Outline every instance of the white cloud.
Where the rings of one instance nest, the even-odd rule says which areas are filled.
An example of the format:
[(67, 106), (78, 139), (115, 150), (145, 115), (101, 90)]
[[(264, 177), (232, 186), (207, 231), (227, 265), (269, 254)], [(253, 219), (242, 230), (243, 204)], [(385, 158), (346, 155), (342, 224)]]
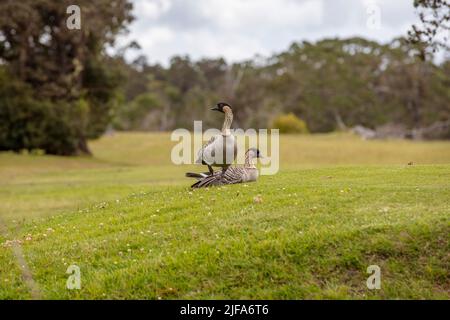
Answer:
[[(308, 40), (313, 41), (328, 37), (338, 37), (361, 36), (384, 42), (404, 34), (411, 24), (417, 21), (411, 0), (227, 0), (134, 0), (136, 21), (130, 26), (130, 33), (118, 42), (122, 44), (131, 40), (137, 40), (142, 46), (141, 52), (130, 53), (129, 58), (131, 59), (138, 54), (145, 54), (151, 62), (167, 63), (172, 56), (188, 54), (195, 59), (203, 57), (225, 57), (229, 62), (250, 58), (257, 54), (267, 55), (284, 50), (294, 41)], [(380, 29), (371, 29), (367, 27), (368, 12), (366, 8), (369, 3), (380, 7)]]
[(259, 0), (233, 1), (226, 1), (215, 0), (211, 1), (204, 1), (206, 10), (209, 14), (217, 13), (215, 21), (223, 30), (227, 30), (241, 32), (245, 30), (261, 32), (270, 28), (294, 27), (300, 24), (305, 25), (319, 25), (322, 21), (322, 1), (313, 0), (303, 1), (287, 1)]
[(155, 19), (159, 17), (163, 13), (168, 11), (171, 5), (171, 0), (156, 0), (148, 1), (142, 0), (134, 1), (134, 11), (136, 15), (140, 18), (149, 19)]

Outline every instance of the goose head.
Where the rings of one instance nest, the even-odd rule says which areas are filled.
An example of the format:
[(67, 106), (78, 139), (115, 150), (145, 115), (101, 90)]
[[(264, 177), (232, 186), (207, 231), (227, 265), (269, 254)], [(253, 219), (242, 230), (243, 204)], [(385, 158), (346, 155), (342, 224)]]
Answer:
[(250, 148), (247, 150), (247, 154), (248, 154), (250, 158), (263, 158), (263, 157), (260, 152), (259, 149), (255, 148)]
[(227, 103), (223, 102), (219, 102), (215, 107), (211, 108), (211, 110), (216, 111), (223, 112), (221, 113), (231, 112), (232, 110), (231, 106)]

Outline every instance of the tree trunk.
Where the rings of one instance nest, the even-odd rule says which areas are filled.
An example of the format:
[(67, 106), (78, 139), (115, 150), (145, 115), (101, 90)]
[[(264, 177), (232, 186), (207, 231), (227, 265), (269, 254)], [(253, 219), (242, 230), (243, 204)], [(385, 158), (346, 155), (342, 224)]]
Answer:
[(27, 80), (26, 79), (26, 68), (28, 52), (28, 42), (29, 32), (27, 28), (23, 34), (21, 41), (21, 44), (19, 48), (19, 52), (18, 71), (19, 78), (23, 81)]
[(339, 112), (335, 110), (334, 111), (334, 115), (337, 126), (337, 128), (341, 131), (343, 131), (347, 130), (347, 127), (344, 122)]
[(87, 141), (85, 138), (86, 137), (80, 137), (80, 138), (78, 141), (78, 148), (77, 153), (80, 155), (85, 155), (92, 156), (92, 152), (90, 150), (88, 146)]

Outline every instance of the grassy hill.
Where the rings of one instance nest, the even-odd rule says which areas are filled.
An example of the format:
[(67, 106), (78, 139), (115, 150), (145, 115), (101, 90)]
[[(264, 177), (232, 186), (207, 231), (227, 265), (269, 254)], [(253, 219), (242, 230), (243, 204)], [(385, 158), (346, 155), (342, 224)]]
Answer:
[[(68, 158), (0, 153), (0, 298), (31, 298), (30, 282), (24, 274), (33, 279), (39, 298), (137, 298), (141, 299), (208, 298), (434, 298), (449, 299), (449, 287), (450, 175), (450, 142), (366, 141), (347, 135), (281, 136), (281, 170), (276, 176), (263, 176), (257, 183), (194, 191), (188, 189), (191, 181), (183, 176), (185, 171), (202, 169), (194, 166), (174, 166), (169, 162), (171, 143), (168, 134), (134, 134), (110, 135), (91, 143), (94, 158)], [(72, 264), (81, 267), (82, 290), (66, 290), (66, 268)], [(381, 267), (382, 290), (368, 290), (366, 268), (373, 263)], [(27, 266), (22, 268), (19, 258), (23, 253)]]

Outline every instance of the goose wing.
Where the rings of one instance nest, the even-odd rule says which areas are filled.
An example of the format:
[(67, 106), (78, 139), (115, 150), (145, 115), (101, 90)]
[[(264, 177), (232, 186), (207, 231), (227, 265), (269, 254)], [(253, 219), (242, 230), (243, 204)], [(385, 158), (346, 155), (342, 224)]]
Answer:
[(221, 177), (222, 180), (224, 184), (233, 184), (242, 182), (245, 174), (245, 169), (241, 167), (229, 167)]
[[(205, 154), (205, 150), (212, 148), (214, 149), (214, 143), (217, 141), (218, 135), (214, 135), (216, 136), (212, 136), (208, 142), (202, 146), (203, 147), (199, 150), (197, 155), (197, 159), (195, 163), (200, 164), (204, 163), (205, 162), (209, 164), (211, 159), (206, 159)], [(211, 154), (211, 152), (208, 152), (208, 154)]]
[(245, 169), (241, 167), (230, 167), (223, 173), (219, 170), (214, 172), (214, 174), (201, 179), (191, 186), (193, 188), (202, 188), (221, 185), (241, 183), (243, 179), (245, 173)]

